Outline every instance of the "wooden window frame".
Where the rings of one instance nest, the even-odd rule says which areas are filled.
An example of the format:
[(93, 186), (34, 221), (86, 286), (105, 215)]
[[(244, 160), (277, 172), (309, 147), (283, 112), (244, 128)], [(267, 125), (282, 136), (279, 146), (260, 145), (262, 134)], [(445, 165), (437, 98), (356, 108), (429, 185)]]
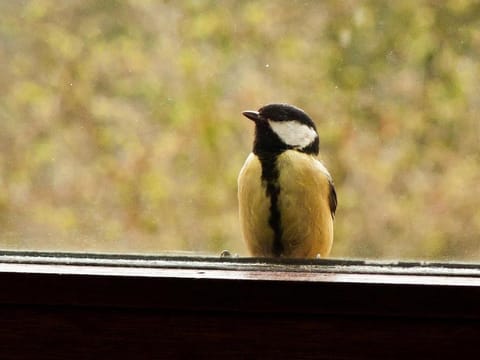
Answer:
[(93, 353), (110, 358), (130, 356), (172, 358), (243, 358), (247, 357), (264, 358), (402, 358), (413, 354), (425, 358), (470, 355), (477, 349), (476, 340), (480, 334), (480, 269), (476, 264), (390, 263), (338, 260), (306, 260), (113, 255), (19, 252), (1, 252), (0, 258), (0, 352), (2, 358), (28, 358), (42, 351), (45, 357), (79, 359)]

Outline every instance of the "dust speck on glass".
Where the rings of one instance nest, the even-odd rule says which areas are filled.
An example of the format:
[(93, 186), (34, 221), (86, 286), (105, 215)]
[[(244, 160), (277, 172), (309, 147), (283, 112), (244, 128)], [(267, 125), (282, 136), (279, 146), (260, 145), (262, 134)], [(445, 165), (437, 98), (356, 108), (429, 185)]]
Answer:
[(0, 250), (27, 250), (149, 254), (182, 253), (219, 255), (226, 248), (230, 254), (248, 255), (241, 236), (237, 205), (237, 175), (252, 147), (254, 126), (241, 113), (269, 103), (291, 103), (303, 109), (314, 119), (320, 139), (320, 158), (333, 176), (338, 197), (332, 258), (403, 259), (477, 262), (480, 258), (480, 130), (479, 113), (480, 55), (479, 8), (477, 1), (312, 1), (144, 2), (77, 0), (62, 2), (28, 1), (0, 1)]

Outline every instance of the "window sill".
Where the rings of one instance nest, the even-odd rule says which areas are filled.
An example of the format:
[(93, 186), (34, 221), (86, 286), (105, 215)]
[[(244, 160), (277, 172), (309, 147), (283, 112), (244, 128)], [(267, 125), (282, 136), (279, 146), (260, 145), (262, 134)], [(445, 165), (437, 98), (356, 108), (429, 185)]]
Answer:
[[(109, 356), (126, 353), (113, 345), (117, 340), (135, 347), (154, 344), (158, 352), (164, 351), (174, 357), (179, 353), (198, 355), (215, 353), (232, 358), (252, 352), (268, 357), (280, 354), (301, 358), (321, 350), (325, 358), (355, 358), (355, 354), (366, 352), (370, 358), (391, 358), (403, 353), (391, 352), (402, 344), (410, 344), (415, 353), (427, 356), (449, 354), (449, 345), (456, 356), (472, 349), (479, 332), (480, 308), (480, 269), (473, 265), (405, 263), (394, 264), (353, 261), (319, 260), (305, 261), (234, 258), (223, 259), (191, 257), (125, 256), (4, 252), (0, 254), (0, 281), (4, 290), (0, 292), (1, 334), (2, 343), (8, 339), (7, 354), (29, 354), (37, 349), (39, 339), (65, 343), (74, 342)], [(54, 347), (55, 356), (69, 349)], [(20, 340), (28, 334), (30, 347)], [(184, 342), (194, 344), (196, 348), (185, 348)]]

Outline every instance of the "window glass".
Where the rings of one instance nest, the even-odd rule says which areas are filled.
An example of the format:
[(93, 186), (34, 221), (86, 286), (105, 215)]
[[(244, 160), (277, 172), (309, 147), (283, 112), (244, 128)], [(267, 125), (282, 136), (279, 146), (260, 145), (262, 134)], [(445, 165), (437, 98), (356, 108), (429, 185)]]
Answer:
[(221, 1), (65, 1), (0, 1), (0, 249), (132, 253), (163, 253), (167, 251), (187, 251), (216, 254), (225, 249), (246, 256), (237, 216), (236, 177), (252, 146), (253, 125), (240, 114), (272, 102), (287, 102), (303, 108), (315, 121), (320, 134), (320, 156), (334, 177), (338, 198), (332, 257), (349, 258), (478, 261), (480, 257), (479, 87), (480, 81), (480, 7), (477, 1)]

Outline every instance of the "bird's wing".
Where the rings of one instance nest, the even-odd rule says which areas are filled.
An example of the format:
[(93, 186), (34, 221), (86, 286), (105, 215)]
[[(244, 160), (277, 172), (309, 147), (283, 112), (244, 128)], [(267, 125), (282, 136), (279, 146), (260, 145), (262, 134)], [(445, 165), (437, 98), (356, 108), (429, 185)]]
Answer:
[(334, 219), (337, 206), (337, 196), (334, 184), (332, 179), (330, 177), (329, 182), (329, 186), (330, 190), (328, 200), (329, 198), (329, 205), (332, 217), (332, 219)]
[(332, 177), (327, 169), (321, 161), (317, 159), (315, 159), (315, 163), (318, 169), (325, 175), (328, 180), (329, 190), (328, 200), (329, 202), (329, 206), (332, 218), (333, 219), (335, 218), (335, 214), (337, 206), (337, 196), (335, 188)]

